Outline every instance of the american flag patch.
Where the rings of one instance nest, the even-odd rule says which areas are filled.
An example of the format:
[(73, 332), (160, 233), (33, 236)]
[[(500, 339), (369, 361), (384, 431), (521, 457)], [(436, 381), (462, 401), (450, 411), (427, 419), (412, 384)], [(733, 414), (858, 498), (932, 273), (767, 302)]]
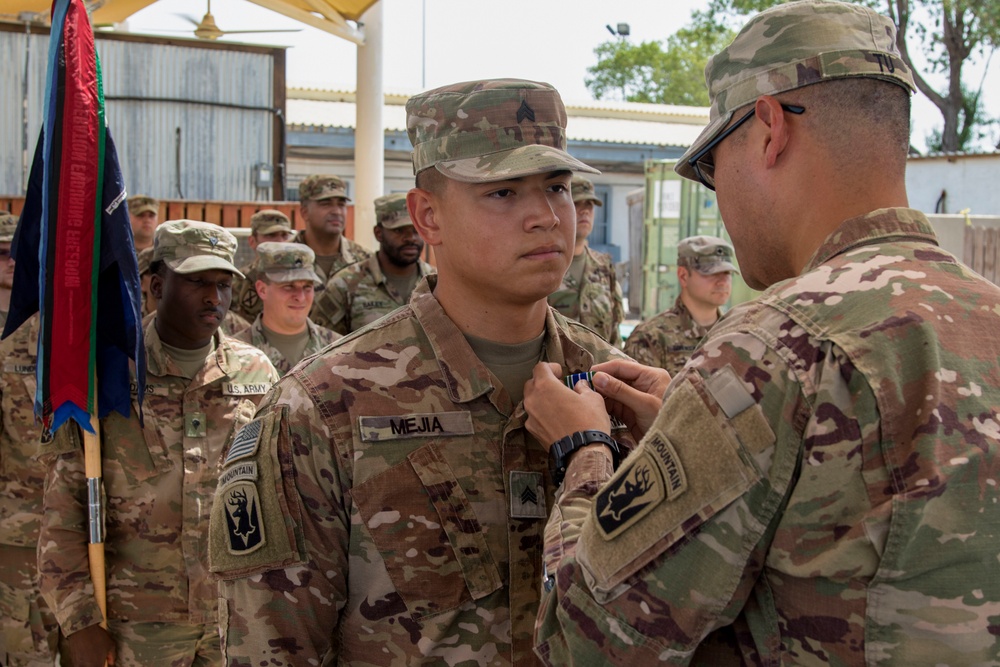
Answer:
[(232, 462), (246, 457), (253, 456), (256, 452), (262, 431), (264, 418), (258, 418), (244, 425), (236, 434), (224, 461), (224, 466)]

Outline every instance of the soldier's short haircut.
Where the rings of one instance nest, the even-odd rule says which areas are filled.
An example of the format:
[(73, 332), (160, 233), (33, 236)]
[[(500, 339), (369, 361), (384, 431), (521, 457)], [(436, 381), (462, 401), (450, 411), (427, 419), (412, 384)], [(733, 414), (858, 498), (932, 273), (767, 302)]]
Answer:
[(417, 188), (425, 190), (439, 196), (443, 191), (446, 185), (446, 177), (440, 173), (437, 169), (432, 167), (420, 171), (416, 176), (415, 183)]
[(150, 275), (157, 275), (164, 279), (166, 272), (166, 263), (162, 260), (155, 260), (151, 261), (149, 267), (149, 271)]

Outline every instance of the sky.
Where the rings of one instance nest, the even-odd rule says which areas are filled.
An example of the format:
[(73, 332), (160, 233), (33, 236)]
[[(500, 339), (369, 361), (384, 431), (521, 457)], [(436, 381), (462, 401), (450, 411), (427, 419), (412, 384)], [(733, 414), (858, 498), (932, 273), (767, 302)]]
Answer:
[[(385, 92), (407, 94), (460, 81), (485, 78), (516, 77), (549, 82), (559, 90), (566, 103), (585, 102), (593, 99), (586, 87), (587, 68), (596, 63), (595, 48), (612, 37), (606, 26), (629, 23), (632, 43), (664, 39), (689, 22), (692, 11), (708, 5), (705, 0), (505, 0), (384, 0), (384, 41), (383, 74)], [(299, 32), (232, 35), (223, 40), (288, 46), (286, 75), (288, 86), (349, 90), (356, 89), (356, 45), (243, 0), (213, 0), (212, 13), (221, 29), (303, 29)], [(180, 37), (194, 28), (181, 15), (200, 19), (206, 10), (206, 0), (161, 0), (129, 18), (129, 31)], [(923, 151), (926, 135), (931, 128), (941, 125), (940, 112), (920, 93), (914, 99), (912, 144)], [(1000, 118), (1000, 57), (996, 57), (986, 70), (985, 97), (988, 114)], [(966, 80), (977, 85), (984, 73), (982, 58), (966, 65)], [(1000, 140), (1000, 127), (996, 127), (991, 142), (980, 147), (991, 148)], [(933, 85), (941, 85), (944, 80), (929, 78)]]

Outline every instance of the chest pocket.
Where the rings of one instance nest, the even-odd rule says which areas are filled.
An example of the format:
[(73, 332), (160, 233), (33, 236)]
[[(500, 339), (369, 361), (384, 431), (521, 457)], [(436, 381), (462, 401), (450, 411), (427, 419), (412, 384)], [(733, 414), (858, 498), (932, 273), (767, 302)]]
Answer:
[[(127, 480), (133, 484), (143, 481), (166, 472), (172, 468), (166, 443), (163, 436), (163, 426), (158, 419), (156, 414), (149, 404), (148, 396), (143, 413), (144, 425), (140, 432), (133, 424), (125, 424), (126, 419), (116, 412), (112, 412), (106, 419), (106, 432), (102, 434), (104, 438), (103, 455), (110, 461), (116, 462), (121, 468)], [(125, 438), (115, 442), (107, 442), (107, 432), (136, 433), (134, 437)], [(135, 419), (138, 412), (138, 404), (133, 397), (133, 415), (128, 419)]]
[(481, 599), (502, 587), (499, 570), (487, 545), (483, 529), (453, 471), (434, 446), (429, 444), (410, 453), (404, 461), (354, 487), (351, 493), (366, 526), (385, 563), (389, 575), (412, 617), (416, 619), (452, 609), (467, 601)]
[(9, 474), (26, 460), (33, 456), (41, 435), (41, 425), (35, 420), (33, 403), (35, 395), (36, 383), (33, 366), (31, 372), (4, 372), (3, 379), (6, 390), (1, 394), (3, 419), (0, 423), (0, 429), (8, 435), (15, 448), (21, 450), (17, 453), (7, 451), (0, 453), (0, 473)]

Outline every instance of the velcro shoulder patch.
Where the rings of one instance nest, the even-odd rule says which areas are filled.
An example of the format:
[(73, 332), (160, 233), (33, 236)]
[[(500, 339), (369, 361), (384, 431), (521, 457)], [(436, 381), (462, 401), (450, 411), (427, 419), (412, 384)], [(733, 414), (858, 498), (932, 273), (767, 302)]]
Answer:
[(584, 524), (577, 557), (595, 577), (595, 594), (607, 595), (619, 584), (696, 529), (705, 521), (746, 492), (759, 477), (756, 468), (743, 456), (740, 445), (720, 413), (717, 417), (705, 402), (709, 399), (693, 384), (700, 381), (700, 376), (692, 374), (672, 386), (655, 422), (646, 436), (595, 499), (591, 520)]
[(471, 413), (467, 411), (456, 412), (428, 413), (420, 413), (391, 416), (360, 416), (358, 420), (361, 439), (366, 442), (384, 441), (420, 437), (444, 437), (474, 435)]
[(290, 464), (283, 468), (281, 461), (289, 462), (292, 457), (286, 422), (288, 407), (281, 407), (269, 411), (246, 424), (237, 433), (222, 464), (212, 508), (209, 533), (209, 570), (224, 579), (237, 578), (300, 562), (295, 531), (301, 520), (301, 510), (294, 486)]

